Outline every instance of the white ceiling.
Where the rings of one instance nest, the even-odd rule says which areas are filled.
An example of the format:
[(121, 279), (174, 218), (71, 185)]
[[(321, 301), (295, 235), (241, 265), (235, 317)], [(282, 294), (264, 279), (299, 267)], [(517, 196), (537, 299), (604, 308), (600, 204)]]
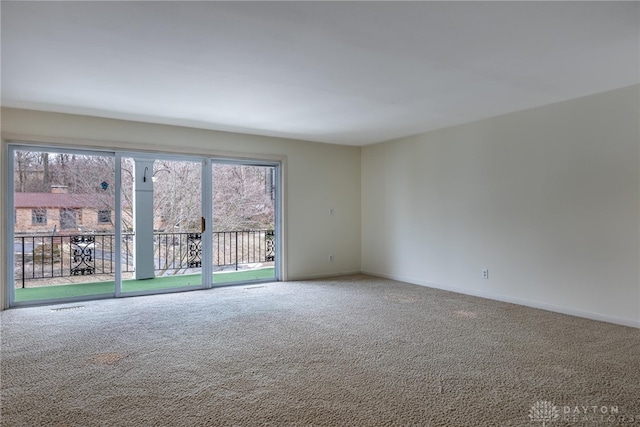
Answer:
[(172, 2), (1, 2), (2, 106), (74, 113), (353, 145), (373, 143), (639, 83), (640, 77), (640, 2)]

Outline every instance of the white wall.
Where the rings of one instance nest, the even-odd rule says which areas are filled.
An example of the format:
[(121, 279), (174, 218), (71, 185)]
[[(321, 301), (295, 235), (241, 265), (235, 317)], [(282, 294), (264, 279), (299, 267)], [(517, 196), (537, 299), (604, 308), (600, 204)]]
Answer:
[[(208, 155), (231, 155), (285, 160), (286, 185), (285, 230), (285, 242), (287, 250), (286, 276), (289, 280), (360, 272), (360, 148), (212, 131), (72, 115), (3, 108), (1, 117), (2, 133), (2, 160), (6, 161), (7, 140), (22, 139), (60, 143), (69, 146), (79, 146), (115, 149), (141, 150)], [(6, 174), (2, 173), (2, 192), (0, 200), (6, 200)], [(328, 254), (334, 254), (334, 263), (328, 263)], [(3, 231), (1, 245), (4, 251), (6, 238)], [(329, 208), (334, 208), (335, 215), (329, 216)], [(2, 210), (2, 220), (6, 221), (6, 212)], [(3, 273), (6, 267), (2, 255)], [(2, 273), (2, 282), (6, 276)]]
[[(640, 326), (640, 131), (639, 85), (367, 147), (362, 150), (362, 270), (371, 274), (625, 324)], [(481, 279), (482, 268), (489, 268), (490, 280)]]

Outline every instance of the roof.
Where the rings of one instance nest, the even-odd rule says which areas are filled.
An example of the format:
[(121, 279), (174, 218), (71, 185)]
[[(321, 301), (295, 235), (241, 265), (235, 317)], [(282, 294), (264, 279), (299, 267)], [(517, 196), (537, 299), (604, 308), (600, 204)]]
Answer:
[(111, 195), (88, 194), (43, 193), (22, 193), (18, 192), (14, 194), (14, 208), (91, 208), (98, 209), (113, 206), (113, 199)]

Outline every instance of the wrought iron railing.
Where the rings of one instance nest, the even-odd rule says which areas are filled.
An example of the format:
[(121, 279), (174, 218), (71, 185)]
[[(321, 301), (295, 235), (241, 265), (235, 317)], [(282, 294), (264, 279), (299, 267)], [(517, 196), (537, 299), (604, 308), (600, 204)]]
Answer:
[[(28, 280), (91, 275), (113, 275), (116, 267), (115, 234), (75, 234), (73, 235), (32, 235), (14, 236), (14, 263), (15, 279), (23, 288)], [(233, 268), (237, 269), (242, 265), (270, 262), (275, 261), (275, 243), (273, 230), (248, 230), (246, 231), (227, 231), (213, 232), (213, 269)], [(202, 233), (168, 233), (154, 233), (154, 268), (161, 274), (177, 274), (191, 271), (196, 272), (202, 265)], [(122, 237), (122, 271), (126, 273), (135, 271), (135, 264), (133, 247), (134, 235), (126, 232)]]

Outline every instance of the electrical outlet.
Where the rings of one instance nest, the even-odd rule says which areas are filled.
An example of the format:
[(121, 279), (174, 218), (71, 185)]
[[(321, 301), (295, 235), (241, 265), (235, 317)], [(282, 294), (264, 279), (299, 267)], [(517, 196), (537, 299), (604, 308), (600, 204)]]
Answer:
[(487, 269), (483, 269), (482, 272), (482, 278), (484, 279), (488, 279), (489, 277), (489, 270)]
[(334, 257), (332, 254), (328, 256), (328, 262), (332, 262), (334, 261)]

